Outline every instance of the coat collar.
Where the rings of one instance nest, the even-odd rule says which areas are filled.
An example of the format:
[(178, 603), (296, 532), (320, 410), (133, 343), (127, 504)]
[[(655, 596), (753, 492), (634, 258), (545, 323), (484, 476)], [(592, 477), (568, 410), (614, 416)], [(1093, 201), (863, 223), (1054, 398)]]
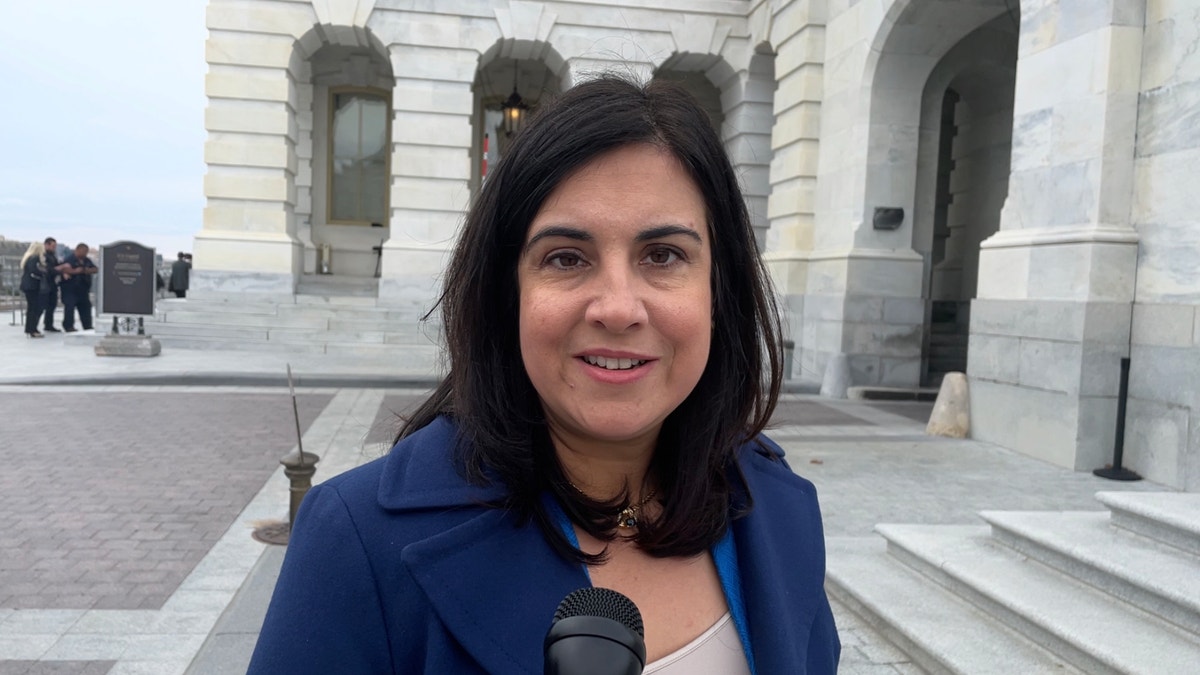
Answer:
[[(400, 444), (386, 460), (378, 495), (380, 505), (394, 512), (472, 507), (457, 526), (405, 547), (400, 560), (427, 597), (442, 622), (485, 671), (542, 673), (542, 641), (559, 603), (568, 593), (591, 584), (583, 567), (558, 557), (534, 523), (519, 523), (506, 511), (480, 506), (504, 496), (503, 486), (478, 487), (467, 484), (456, 470), (450, 452), (456, 437), (454, 424), (442, 416)], [(805, 672), (805, 650), (824, 575), (824, 554), (818, 514), (810, 513), (815, 502), (811, 485), (794, 475), (778, 457), (778, 446), (751, 444), (741, 450), (741, 464), (755, 507), (749, 516), (734, 522), (733, 531), (750, 634), (758, 673)], [(795, 533), (812, 529), (797, 527), (791, 515), (815, 519), (818, 541), (797, 541)], [(788, 518), (769, 518), (770, 513), (789, 514)]]

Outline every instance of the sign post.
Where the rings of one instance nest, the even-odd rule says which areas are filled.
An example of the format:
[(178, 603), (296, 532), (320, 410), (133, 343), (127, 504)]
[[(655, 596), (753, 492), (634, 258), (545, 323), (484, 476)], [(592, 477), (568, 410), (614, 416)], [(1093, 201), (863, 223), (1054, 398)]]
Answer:
[(156, 288), (155, 250), (135, 242), (120, 241), (100, 246), (100, 283), (98, 299), (100, 313), (112, 315), (111, 331), (95, 345), (95, 353), (100, 356), (132, 356), (147, 357), (160, 355), (161, 345), (158, 340), (145, 334), (144, 317), (154, 315)]

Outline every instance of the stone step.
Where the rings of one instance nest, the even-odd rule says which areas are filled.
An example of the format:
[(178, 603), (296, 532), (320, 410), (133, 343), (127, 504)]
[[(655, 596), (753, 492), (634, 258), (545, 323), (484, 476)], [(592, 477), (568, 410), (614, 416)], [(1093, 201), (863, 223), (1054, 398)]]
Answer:
[(871, 538), (830, 538), (827, 543), (827, 591), (912, 658), (915, 663), (930, 672), (974, 674), (1057, 673), (1068, 674), (1080, 672), (1045, 650), (1035, 645), (974, 607), (888, 555), (884, 539)]
[(289, 343), (310, 343), (314, 342), (329, 343), (355, 344), (434, 345), (435, 343), (416, 332), (396, 332), (376, 330), (353, 331), (349, 330), (316, 330), (270, 329), (266, 340)]
[(375, 295), (365, 296), (355, 296), (339, 295), (335, 293), (327, 293), (323, 294), (298, 294), (294, 296), (294, 305), (327, 305), (372, 307), (377, 305), (377, 299)]
[(969, 341), (969, 336), (965, 333), (931, 333), (929, 337), (929, 343), (931, 347), (961, 347), (965, 349)]
[(183, 310), (177, 310), (156, 316), (156, 323), (172, 323), (269, 328), (293, 328), (324, 329), (329, 326), (329, 319), (320, 317), (280, 315), (240, 314)]
[(322, 343), (305, 344), (301, 343), (285, 343), (261, 341), (249, 341), (213, 336), (187, 336), (163, 335), (157, 336), (164, 347), (204, 350), (243, 351), (306, 354), (325, 354), (326, 345)]
[(147, 324), (147, 332), (157, 337), (171, 336), (176, 337), (212, 337), (225, 338), (231, 340), (264, 341), (268, 340), (268, 329), (261, 327), (248, 327), (229, 325), (215, 325), (180, 323), (164, 322)]
[(1119, 673), (1194, 674), (1200, 661), (1200, 638), (1037, 562), (1024, 557), (991, 538), (989, 526), (878, 525), (876, 530), (888, 540), (888, 553), (968, 601), (1076, 667), (1088, 673)]
[(1112, 527), (1109, 512), (980, 512), (981, 517), (991, 524), (994, 537), (1011, 548), (1105, 592), (1163, 618), (1192, 633), (1200, 635), (1200, 557), (1189, 555), (1176, 548)]
[(1158, 540), (1195, 555), (1200, 555), (1200, 493), (1174, 493), (1152, 492), (1142, 493), (1120, 492), (1098, 492), (1095, 497), (1112, 512), (1112, 525)]
[(277, 304), (262, 302), (249, 302), (241, 303), (184, 299), (177, 299), (157, 302), (155, 308), (157, 314), (168, 314), (180, 311), (213, 312), (232, 314), (261, 315), (274, 315), (278, 313)]

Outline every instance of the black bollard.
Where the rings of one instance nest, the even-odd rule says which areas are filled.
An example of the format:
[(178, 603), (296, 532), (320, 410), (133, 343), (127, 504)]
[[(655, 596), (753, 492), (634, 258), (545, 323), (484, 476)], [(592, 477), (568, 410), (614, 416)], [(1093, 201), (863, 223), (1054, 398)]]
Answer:
[(1130, 364), (1130, 358), (1125, 357), (1120, 360), (1120, 374), (1117, 417), (1116, 424), (1116, 435), (1114, 441), (1114, 460), (1110, 467), (1099, 468), (1093, 471), (1094, 475), (1111, 480), (1126, 481), (1135, 481), (1143, 479), (1140, 475), (1122, 467), (1125, 429), (1126, 406), (1128, 393), (1128, 383)]

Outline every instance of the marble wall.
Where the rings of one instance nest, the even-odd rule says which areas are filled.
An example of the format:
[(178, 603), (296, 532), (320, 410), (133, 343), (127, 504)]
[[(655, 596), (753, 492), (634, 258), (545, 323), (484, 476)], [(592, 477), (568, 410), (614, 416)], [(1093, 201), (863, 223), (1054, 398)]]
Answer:
[(1200, 243), (1200, 192), (1196, 188), (1200, 155), (1200, 23), (1195, 6), (1159, 0), (1149, 0), (1146, 4), (1131, 217), (1139, 236), (1136, 300), (1133, 312), (1129, 409), (1126, 442), (1126, 465), (1151, 479), (1191, 491), (1200, 490)]

